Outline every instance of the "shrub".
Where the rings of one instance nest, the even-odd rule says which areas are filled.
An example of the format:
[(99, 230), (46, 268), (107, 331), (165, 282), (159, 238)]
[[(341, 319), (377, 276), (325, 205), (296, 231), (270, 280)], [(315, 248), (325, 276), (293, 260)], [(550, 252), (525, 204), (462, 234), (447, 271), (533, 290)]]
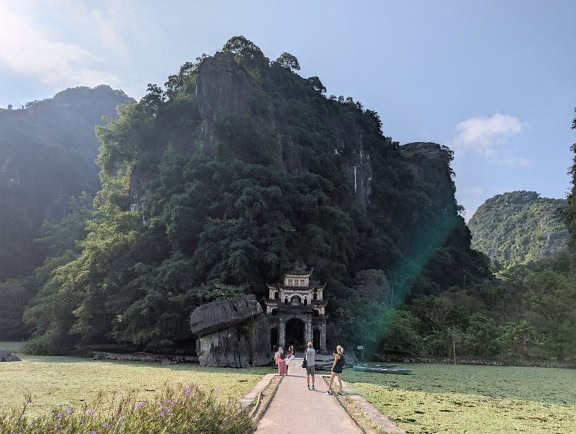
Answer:
[(401, 353), (419, 355), (422, 349), (422, 340), (417, 331), (419, 320), (409, 312), (400, 310), (398, 311), (392, 311), (388, 319), (386, 330), (382, 338), (381, 347), (384, 352)]
[(108, 406), (103, 405), (102, 395), (91, 405), (84, 404), (82, 409), (67, 407), (54, 409), (51, 414), (32, 418), (27, 417), (26, 412), (33, 403), (30, 399), (25, 403), (23, 409), (4, 416), (0, 415), (0, 433), (37, 433), (41, 432), (64, 433), (154, 433), (158, 432), (181, 433), (250, 433), (256, 430), (247, 410), (235, 401), (220, 402), (213, 392), (206, 393), (194, 386), (188, 385), (178, 390), (167, 387), (162, 394), (151, 400), (139, 401), (133, 391)]
[(488, 357), (498, 356), (503, 351), (503, 344), (502, 340), (504, 333), (503, 328), (499, 326), (491, 319), (479, 314), (473, 314), (470, 320), (470, 324), (463, 338), (463, 349), (466, 354)]

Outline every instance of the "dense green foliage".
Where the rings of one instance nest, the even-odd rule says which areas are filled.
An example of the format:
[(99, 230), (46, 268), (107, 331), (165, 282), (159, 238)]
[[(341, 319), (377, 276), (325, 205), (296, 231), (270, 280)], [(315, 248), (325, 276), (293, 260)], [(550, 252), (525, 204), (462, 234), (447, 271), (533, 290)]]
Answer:
[(548, 256), (564, 247), (568, 237), (563, 220), (563, 210), (566, 205), (566, 200), (542, 198), (537, 192), (516, 191), (495, 196), (480, 206), (469, 222), (469, 227), (472, 233), (472, 246), (490, 257), (496, 269), (529, 262), (533, 260)]
[[(470, 235), (455, 203), (449, 150), (433, 144), (414, 144), (403, 148), (382, 134), (379, 116), (351, 99), (325, 98), (325, 88), (317, 77), (306, 79), (296, 75), (297, 60), (286, 53), (277, 61), (271, 63), (253, 43), (237, 36), (226, 43), (222, 52), (185, 64), (178, 73), (169, 77), (165, 90), (152, 84), (142, 101), (121, 107), (118, 119), (98, 128), (101, 150), (98, 159), (102, 187), (95, 199), (93, 213), (86, 223), (87, 235), (78, 245), (80, 255), (53, 270), (24, 316), (36, 334), (29, 347), (40, 352), (60, 352), (73, 344), (108, 341), (131, 342), (150, 349), (190, 338), (186, 317), (196, 305), (220, 297), (249, 291), (263, 297), (266, 282), (274, 280), (295, 261), (302, 260), (314, 267), (316, 276), (328, 285), (333, 324), (331, 337), (342, 342), (356, 342), (360, 328), (375, 349), (386, 331), (385, 310), (403, 301), (409, 293), (435, 295), (454, 287), (473, 288), (489, 275), (486, 258), (470, 249)], [(416, 323), (401, 314), (391, 316), (406, 319), (407, 327)], [(371, 314), (376, 324), (364, 323), (367, 313)]]
[(405, 309), (390, 317), (386, 323), (388, 339), (383, 340), (381, 350), (386, 353), (441, 355), (447, 357), (453, 357), (455, 348), (458, 356), (475, 356), (486, 358), (501, 356), (505, 357), (573, 359), (576, 355), (576, 284), (567, 252), (561, 252), (550, 258), (512, 267), (499, 275), (500, 281), (488, 281), (472, 290), (453, 289), (438, 296), (421, 296), (414, 299)]
[(214, 393), (207, 393), (192, 385), (188, 385), (178, 390), (167, 388), (158, 396), (146, 401), (139, 401), (135, 393), (120, 396), (111, 408), (105, 408), (100, 398), (90, 403), (85, 403), (81, 409), (68, 406), (54, 409), (52, 414), (29, 418), (26, 411), (32, 403), (31, 398), (24, 405), (22, 410), (15, 411), (9, 415), (0, 415), (0, 431), (26, 433), (49, 432), (134, 433), (153, 432), (188, 433), (250, 433), (255, 431), (254, 424), (249, 414), (249, 410), (233, 400), (223, 404)]

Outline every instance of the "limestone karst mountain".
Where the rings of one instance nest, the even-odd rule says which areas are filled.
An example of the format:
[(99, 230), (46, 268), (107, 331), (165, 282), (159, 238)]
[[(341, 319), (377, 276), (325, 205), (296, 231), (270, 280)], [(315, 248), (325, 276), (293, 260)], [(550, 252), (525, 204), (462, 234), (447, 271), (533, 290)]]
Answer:
[[(262, 301), (268, 282), (274, 281), (298, 259), (315, 268), (316, 276), (330, 288), (332, 301), (328, 307), (335, 328), (367, 317), (366, 312), (354, 311), (362, 306), (377, 309), (404, 301), (407, 294), (437, 294), (464, 281), (469, 285), (489, 275), (485, 257), (470, 249), (470, 235), (455, 201), (450, 149), (433, 143), (415, 143), (402, 146), (383, 134), (379, 115), (350, 98), (327, 96), (319, 77), (304, 78), (296, 73), (297, 61), (269, 60), (252, 42), (235, 36), (217, 53), (187, 63), (162, 86), (151, 85), (141, 101), (120, 107), (118, 119), (96, 129), (102, 144), (98, 158), (103, 186), (98, 195), (96, 214), (79, 257), (61, 267), (51, 276), (26, 314), (32, 327), (43, 327), (37, 334), (44, 348), (47, 341), (70, 345), (81, 338), (84, 342), (123, 341), (147, 347), (190, 338), (186, 317), (196, 306), (217, 299), (251, 292)], [(340, 338), (349, 339), (354, 328), (345, 326)], [(58, 315), (47, 315), (51, 306), (59, 306)], [(75, 294), (66, 300), (62, 294)]]
[(544, 198), (535, 192), (525, 191), (516, 191), (494, 196), (481, 205), (468, 223), (473, 237), (473, 247), (489, 256), (493, 260), (505, 267), (520, 264), (550, 256), (565, 248), (569, 235), (564, 223), (562, 213), (567, 200)]
[(58, 222), (66, 212), (69, 199), (84, 192), (95, 194), (99, 187), (97, 166), (93, 163), (98, 153), (98, 143), (94, 130), (96, 125), (102, 123), (102, 116), (115, 117), (117, 106), (129, 100), (124, 93), (103, 85), (93, 89), (84, 87), (65, 90), (46, 100), (32, 102), (19, 109), (0, 109), (0, 195), (2, 202), (0, 209), (0, 280), (29, 272), (43, 261), (46, 251), (35, 240), (41, 236), (42, 221)]

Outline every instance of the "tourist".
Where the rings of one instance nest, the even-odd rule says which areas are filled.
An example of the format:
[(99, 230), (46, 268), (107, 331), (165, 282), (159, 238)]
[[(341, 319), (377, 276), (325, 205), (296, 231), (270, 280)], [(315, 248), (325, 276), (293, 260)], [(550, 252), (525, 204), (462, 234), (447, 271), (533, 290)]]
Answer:
[(275, 354), (274, 359), (278, 367), (278, 375), (282, 376), (287, 374), (287, 369), (285, 357), (286, 357), (282, 347), (279, 347), (277, 352)]
[[(308, 342), (307, 347), (308, 347), (305, 352), (306, 371), (307, 377), (307, 385), (309, 390), (315, 390), (315, 351), (312, 342)], [(312, 383), (310, 386), (310, 378)]]
[(331, 371), (329, 387), (326, 393), (331, 395), (331, 389), (333, 380), (336, 375), (340, 386), (340, 391), (336, 394), (342, 395), (343, 386), (342, 383), (342, 371), (344, 366), (345, 360), (343, 354), (344, 350), (339, 344), (336, 348), (336, 353), (334, 353), (334, 362)]
[(295, 359), (294, 353), (295, 354), (294, 346), (292, 345), (291, 344), (288, 348), (288, 353), (286, 357), (287, 369), (287, 373), (290, 369), (291, 363), (291, 361)]

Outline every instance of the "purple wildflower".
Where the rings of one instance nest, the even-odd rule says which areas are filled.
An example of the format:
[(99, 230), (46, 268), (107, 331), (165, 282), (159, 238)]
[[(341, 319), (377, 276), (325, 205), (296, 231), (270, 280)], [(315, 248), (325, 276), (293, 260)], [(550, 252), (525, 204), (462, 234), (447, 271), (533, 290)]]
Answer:
[(81, 419), (80, 422), (81, 425), (85, 424), (84, 423), (84, 419)]
[(120, 417), (119, 420), (120, 423), (124, 422), (125, 418), (124, 417)]
[(71, 408), (70, 406), (66, 406), (65, 409), (68, 414), (72, 413), (71, 412)]
[(90, 410), (90, 409), (86, 411), (86, 415), (93, 415), (95, 412), (95, 410)]
[(215, 389), (216, 392), (219, 392), (220, 390), (219, 386), (218, 388)]
[(61, 419), (62, 419), (63, 416), (61, 412), (60, 411), (57, 415), (58, 418)]
[(160, 415), (162, 418), (165, 414), (165, 412), (163, 411), (162, 412), (161, 410)]
[(105, 427), (109, 426), (108, 425), (108, 422), (104, 422), (103, 425)]
[(136, 408), (141, 408), (145, 405), (144, 404), (143, 402), (139, 402), (136, 404)]
[(28, 404), (31, 404), (32, 403), (32, 399), (28, 399)]
[(174, 402), (171, 400), (166, 401), (170, 404), (171, 404)]
[(186, 387), (186, 395), (189, 395), (190, 394), (191, 388), (190, 384), (187, 384)]
[(96, 431), (91, 431), (91, 434), (96, 434)]

